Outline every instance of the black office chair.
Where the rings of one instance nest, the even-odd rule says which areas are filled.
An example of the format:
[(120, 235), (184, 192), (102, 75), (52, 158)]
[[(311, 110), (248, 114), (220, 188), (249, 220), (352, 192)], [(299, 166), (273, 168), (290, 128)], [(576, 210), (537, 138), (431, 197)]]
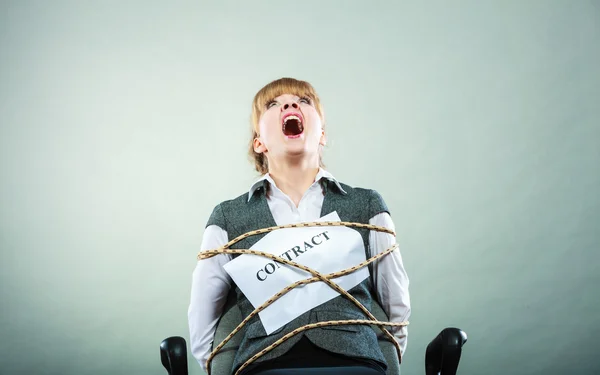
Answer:
[[(425, 358), (425, 375), (456, 375), (459, 363), (463, 346), (467, 341), (467, 336), (465, 332), (457, 328), (446, 328), (439, 333), (427, 346)], [(162, 363), (169, 375), (188, 375), (186, 342), (184, 338), (178, 336), (174, 336), (163, 340), (160, 346), (161, 359)]]
[[(463, 345), (467, 342), (467, 336), (465, 332), (457, 328), (446, 328), (439, 333), (429, 344), (426, 350), (425, 363), (426, 375), (455, 375), (457, 370)], [(170, 375), (188, 375), (186, 341), (181, 337), (174, 336), (163, 340), (160, 346), (162, 364), (167, 370)], [(218, 344), (243, 320), (239, 309), (236, 304), (236, 297), (234, 292), (230, 292), (221, 317), (217, 325), (214, 342)], [(214, 358), (211, 364), (211, 375), (231, 375), (233, 360), (242, 336), (238, 334), (232, 338)], [(379, 345), (388, 365), (387, 375), (400, 375), (400, 366), (396, 348), (383, 334), (379, 327), (373, 326), (378, 338)], [(377, 302), (373, 300), (371, 313), (380, 321), (388, 321), (388, 317)], [(309, 374), (308, 369), (303, 369), (303, 373)]]

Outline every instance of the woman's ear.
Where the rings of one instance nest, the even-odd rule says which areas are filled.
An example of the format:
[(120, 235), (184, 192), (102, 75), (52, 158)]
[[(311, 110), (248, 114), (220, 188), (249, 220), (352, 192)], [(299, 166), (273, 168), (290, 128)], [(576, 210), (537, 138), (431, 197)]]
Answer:
[(325, 132), (326, 131), (322, 130), (322, 134), (320, 140), (320, 145), (325, 146), (327, 142), (327, 138), (325, 134)]
[(256, 137), (253, 142), (254, 152), (259, 153), (257, 154), (263, 153), (266, 151), (266, 147), (265, 146), (262, 142), (259, 137)]

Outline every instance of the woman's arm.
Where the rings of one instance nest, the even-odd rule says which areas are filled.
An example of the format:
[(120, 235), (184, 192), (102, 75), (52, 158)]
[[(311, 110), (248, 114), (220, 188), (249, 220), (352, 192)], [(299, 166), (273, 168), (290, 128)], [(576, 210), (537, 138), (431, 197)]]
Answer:
[[(409, 280), (402, 261), (400, 250), (397, 249), (373, 264), (373, 274), (374, 286), (379, 300), (385, 313), (388, 315), (390, 322), (402, 322), (408, 320), (410, 313)], [(370, 237), (371, 256), (381, 253), (396, 243), (396, 239), (393, 235), (371, 230)], [(370, 220), (369, 224), (385, 227), (395, 232), (394, 224), (391, 217), (387, 212), (383, 212), (376, 215)], [(407, 344), (407, 327), (391, 327), (390, 331), (396, 338), (400, 345), (402, 354), (405, 352)]]
[[(220, 317), (231, 286), (231, 279), (222, 266), (231, 260), (230, 254), (220, 254), (207, 259), (199, 260), (193, 272), (190, 303), (188, 311), (188, 319), (190, 334), (190, 350), (204, 371), (206, 371), (206, 362), (211, 350), (217, 323)], [(226, 244), (228, 240), (227, 232), (218, 226), (210, 225), (205, 230), (202, 241), (201, 250), (208, 250), (215, 249)]]

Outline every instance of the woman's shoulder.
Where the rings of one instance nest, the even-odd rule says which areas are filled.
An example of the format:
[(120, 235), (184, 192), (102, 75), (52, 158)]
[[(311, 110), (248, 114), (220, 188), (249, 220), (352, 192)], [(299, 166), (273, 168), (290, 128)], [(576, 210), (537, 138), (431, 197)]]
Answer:
[(226, 227), (226, 217), (230, 216), (232, 213), (239, 212), (245, 205), (248, 201), (248, 192), (236, 196), (238, 197), (233, 198), (224, 200), (218, 203), (213, 207), (212, 212), (206, 225), (217, 225), (223, 228)]
[(239, 195), (233, 198), (223, 200), (215, 205), (213, 211), (224, 210), (230, 210), (245, 204), (249, 201), (249, 196), (248, 191), (244, 193)]
[(369, 200), (383, 201), (382, 195), (375, 189), (363, 187), (356, 186), (352, 186), (341, 182), (338, 182), (344, 192), (349, 195), (353, 195), (362, 197)]
[(335, 185), (338, 191), (350, 204), (359, 206), (364, 208), (370, 216), (371, 214), (382, 212), (389, 212), (388, 207), (383, 197), (376, 189), (357, 186), (353, 186), (337, 181), (329, 185)]

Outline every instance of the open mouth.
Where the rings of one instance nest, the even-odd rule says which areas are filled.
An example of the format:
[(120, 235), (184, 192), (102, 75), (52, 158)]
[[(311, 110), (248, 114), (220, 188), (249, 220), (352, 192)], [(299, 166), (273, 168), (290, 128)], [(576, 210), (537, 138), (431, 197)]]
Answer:
[(301, 117), (294, 114), (286, 116), (283, 120), (282, 127), (283, 134), (289, 137), (294, 137), (298, 136), (303, 133), (303, 125)]

